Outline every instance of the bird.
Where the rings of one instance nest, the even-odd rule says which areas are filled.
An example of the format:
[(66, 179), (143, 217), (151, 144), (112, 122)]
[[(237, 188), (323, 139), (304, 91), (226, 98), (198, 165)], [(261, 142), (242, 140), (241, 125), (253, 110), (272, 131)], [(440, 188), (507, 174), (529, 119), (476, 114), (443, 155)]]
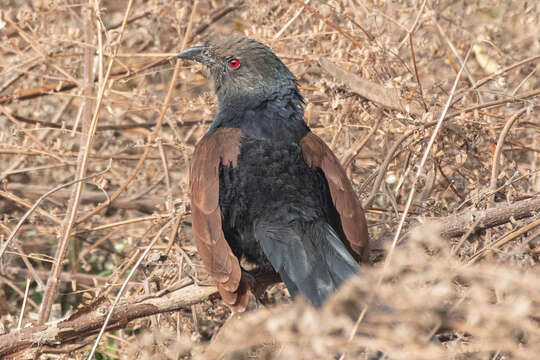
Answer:
[(304, 120), (304, 100), (299, 91), (297, 78), (267, 45), (250, 38), (230, 35), (212, 37), (199, 46), (192, 47), (179, 52), (178, 58), (201, 63), (212, 79), (218, 102), (217, 113), (210, 127), (195, 147), (190, 168), (190, 181), (193, 236), (196, 247), (206, 268), (215, 281), (223, 302), (237, 314), (257, 306), (257, 279), (253, 271), (244, 269), (246, 263), (273, 272), (285, 285), (292, 298), (302, 294), (314, 307), (320, 307), (346, 280), (360, 272), (359, 263), (367, 261), (369, 253), (369, 236), (365, 215), (357, 196), (338, 159), (322, 139), (312, 132)]

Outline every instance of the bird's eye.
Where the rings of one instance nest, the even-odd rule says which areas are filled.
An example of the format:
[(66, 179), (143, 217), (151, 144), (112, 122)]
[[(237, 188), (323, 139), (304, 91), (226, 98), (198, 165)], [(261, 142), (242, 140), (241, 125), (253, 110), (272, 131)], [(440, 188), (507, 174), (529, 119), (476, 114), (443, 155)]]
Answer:
[(231, 68), (235, 69), (239, 67), (240, 65), (240, 61), (237, 59), (233, 59), (235, 58), (228, 60), (228, 64)]

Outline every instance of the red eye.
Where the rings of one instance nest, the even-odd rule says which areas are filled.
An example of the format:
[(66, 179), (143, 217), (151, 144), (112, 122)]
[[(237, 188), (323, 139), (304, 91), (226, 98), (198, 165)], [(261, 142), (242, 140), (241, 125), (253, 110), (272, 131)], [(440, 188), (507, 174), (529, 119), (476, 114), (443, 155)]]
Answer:
[(234, 69), (238, 68), (240, 65), (240, 61), (237, 59), (230, 59), (228, 62), (229, 66)]

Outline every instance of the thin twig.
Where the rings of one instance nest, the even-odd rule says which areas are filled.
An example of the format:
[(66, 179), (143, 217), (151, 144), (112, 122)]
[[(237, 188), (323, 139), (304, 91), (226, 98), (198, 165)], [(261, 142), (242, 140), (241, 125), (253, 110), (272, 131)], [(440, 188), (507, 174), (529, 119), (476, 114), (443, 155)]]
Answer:
[[(23, 164), (27, 157), (24, 155), (15, 157), (15, 161), (7, 168), (0, 174), (0, 180), (4, 179), (7, 176), (16, 172), (15, 168), (16, 169), (22, 164)], [(61, 127), (57, 123), (70, 105), (73, 98), (70, 97), (65, 100), (59, 108), (52, 120), (50, 124)], [(47, 138), (49, 134), (49, 129), (41, 132), (38, 138), (39, 141), (43, 141)], [(13, 117), (21, 122), (21, 119), (17, 115), (13, 114)]]
[[(83, 188), (83, 182), (78, 182), (73, 190), (72, 197), (68, 205), (67, 215), (63, 224), (54, 263), (51, 272), (51, 276), (48, 280), (39, 315), (38, 323), (42, 324), (48, 319), (58, 284), (58, 279), (62, 270), (62, 265), (69, 241), (71, 230), (75, 223), (75, 219)], [(85, 123), (84, 126), (85, 133), (82, 138), (83, 142), (81, 150), (79, 153), (77, 173), (76, 178), (83, 178), (88, 165), (89, 151), (92, 145), (97, 126), (102, 101), (114, 61), (114, 56), (109, 62), (104, 79), (98, 90), (97, 98), (91, 121)], [(117, 44), (115, 48), (115, 54), (119, 51), (126, 25), (127, 20), (133, 4), (133, 0), (129, 0), (126, 9), (123, 23), (118, 35)], [(92, 72), (88, 71), (85, 83), (89, 85), (93, 78)], [(85, 116), (92, 116), (91, 108), (85, 111)], [(91, 107), (92, 103), (86, 102), (87, 106)], [(88, 25), (88, 31), (91, 31), (91, 25)], [(92, 0), (88, 0), (90, 5)]]
[(85, 181), (95, 177), (100, 176), (109, 171), (112, 165), (112, 160), (107, 167), (107, 168), (102, 171), (95, 174), (90, 175), (80, 179), (76, 179), (67, 183), (58, 186), (49, 191), (41, 196), (34, 204), (21, 218), (6, 241), (2, 245), (0, 249), (0, 258), (1, 258), (5, 250), (10, 242), (16, 235), (20, 229), (22, 225), (26, 220), (34, 211), (42, 201), (50, 195), (59, 190), (70, 186), (79, 182)]
[(106, 241), (112, 237), (115, 233), (114, 231), (110, 231), (98, 239), (94, 242), (90, 244), (90, 246), (84, 248), (78, 255), (72, 266), (72, 269), (79, 269), (79, 265), (81, 261), (85, 258), (85, 256), (91, 252), (95, 249), (99, 247)]
[(26, 304), (28, 297), (30, 285), (30, 280), (28, 277), (26, 280), (26, 284), (25, 291), (23, 299), (23, 303), (21, 307), (20, 314), (17, 326), (17, 330), (20, 330), (21, 328), (25, 310)]
[[(118, 283), (111, 283), (111, 279), (108, 277), (98, 275), (81, 273), (76, 273), (68, 271), (65, 271), (61, 273), (60, 281), (67, 282), (71, 282), (75, 281), (83, 283), (90, 286), (99, 285), (115, 286), (117, 287), (122, 285)], [(19, 268), (12, 268), (7, 271), (7, 273), (10, 277), (17, 278), (25, 278), (29, 276), (29, 271), (25, 269)], [(40, 279), (47, 279), (49, 275), (49, 271), (45, 270), (37, 270), (37, 274)], [(134, 285), (140, 284), (139, 282), (133, 281), (129, 284)]]
[[(55, 129), (69, 130), (70, 131), (74, 130), (74, 126), (63, 124), (59, 124), (55, 121), (48, 121), (26, 117), (16, 114), (12, 114), (13, 118), (21, 122), (32, 124), (38, 124), (44, 127)], [(151, 128), (156, 126), (157, 122), (147, 122), (143, 123), (139, 123), (108, 125), (98, 125), (95, 132), (101, 132), (111, 130), (127, 130), (141, 128)], [(205, 119), (184, 119), (180, 124), (173, 123), (176, 126), (184, 127), (197, 125), (201, 123), (210, 122), (212, 120)], [(164, 124), (161, 126), (172, 126), (169, 124)], [(67, 99), (71, 101), (72, 97)]]
[(169, 214), (153, 214), (155, 215), (146, 216), (142, 217), (123, 220), (109, 224), (102, 225), (72, 233), (72, 235), (78, 235), (93, 232), (116, 228), (116, 227), (130, 225), (137, 223), (149, 221), (154, 221), (166, 219), (172, 216)]
[(415, 32), (417, 27), (419, 23), (419, 21), (424, 11), (426, 6), (427, 0), (424, 0), (420, 9), (410, 30), (408, 30), (406, 35), (403, 38), (397, 48), (397, 50), (401, 49), (401, 48), (405, 43), (410, 35)]
[(22, 70), (18, 70), (18, 71), (12, 78), (8, 79), (5, 83), (0, 86), (0, 93), (1, 93), (12, 85), (19, 79), (24, 76), (27, 72), (31, 71), (34, 67), (38, 65), (40, 59), (39, 57), (37, 58), (31, 59), (31, 60), (27, 62), (26, 67)]
[(515, 88), (511, 93), (511, 94), (509, 95), (514, 96), (517, 92), (522, 86), (524, 84), (535, 74), (537, 69), (536, 68), (530, 72)]
[[(4, 114), (8, 120), (9, 120), (14, 124), (18, 131), (23, 131), (18, 122), (15, 118), (11, 113), (9, 109), (1, 105), (0, 106), (0, 112)], [(49, 151), (48, 150), (46, 146), (38, 139), (30, 133), (26, 132), (26, 136), (30, 139), (37, 145), (39, 149), (45, 152)], [(49, 154), (58, 161), (64, 163), (66, 162), (66, 160), (56, 154), (50, 153)]]
[(481, 218), (477, 218), (474, 222), (462, 236), (458, 242), (458, 243), (452, 252), (453, 255), (456, 255), (463, 245), (467, 239), (476, 229), (480, 222)]
[[(466, 61), (461, 58), (457, 50), (453, 44), (447, 36), (444, 30), (437, 21), (435, 17), (432, 17), (432, 21), (436, 26), (442, 39), (443, 39), (454, 55), (458, 60), (460, 64), (460, 67), (463, 67), (469, 81), (472, 86), (476, 83), (466, 64)], [(480, 103), (484, 103), (480, 93), (478, 91), (477, 94)]]
[(352, 145), (350, 150), (344, 155), (341, 162), (343, 167), (346, 168), (349, 166), (352, 161), (365, 145), (372, 136), (377, 130), (382, 120), (382, 116), (378, 116), (374, 126), (372, 126), (370, 130), (366, 136), (358, 140)]
[(540, 55), (536, 55), (531, 57), (530, 57), (513, 64), (501, 69), (498, 71), (476, 82), (471, 88), (462, 90), (457, 94), (460, 95), (465, 92), (477, 89), (488, 82), (507, 72), (512, 70), (516, 68), (535, 61), (540, 60)]
[(38, 275), (37, 273), (24, 250), (17, 240), (14, 244), (29, 273), (31, 275), (38, 285), (38, 289), (42, 290), (45, 289), (45, 285)]
[[(304, 8), (305, 7), (300, 7), (293, 16), (273, 37), (273, 39), (278, 39), (285, 31), (298, 17), (302, 12)], [(306, 4), (308, 4), (310, 0), (306, 0)]]
[[(164, 119), (166, 111), (170, 102), (180, 68), (180, 61), (177, 60), (169, 86), (168, 91), (159, 116), (157, 123), (152, 132), (149, 136), (148, 143), (134, 168), (127, 177), (126, 181), (115, 191), (107, 201), (100, 204), (87, 214), (76, 221), (76, 225), (85, 221), (89, 218), (98, 213), (119, 197), (122, 192), (126, 189), (142, 167), (143, 164), (146, 160), (151, 148), (151, 144), (155, 141), (160, 130)], [(185, 37), (187, 39), (187, 32)]]
[(95, 341), (91, 351), (87, 359), (92, 360), (95, 352), (111, 318), (111, 316), (116, 306), (119, 302), (122, 295), (129, 282), (143, 260), (150, 251), (160, 237), (163, 231), (172, 223), (172, 218), (161, 228), (152, 240), (148, 245), (137, 261), (132, 267), (122, 286), (119, 290), (114, 301), (110, 307), (106, 317), (103, 323), (99, 333)]
[(458, 191), (455, 187), (452, 180), (451, 181), (445, 173), (441, 165), (441, 163), (437, 158), (436, 164), (439, 171), (444, 179), (447, 183), (450, 188), (455, 195), (459, 197), (459, 198), (462, 202), (465, 201), (465, 197), (461, 194)]
[(322, 21), (337, 31), (346, 38), (350, 40), (357, 48), (362, 49), (363, 47), (359, 42), (354, 39), (354, 37), (347, 32), (342, 28), (338, 26), (324, 17), (322, 15), (317, 9), (315, 9), (303, 1), (301, 0), (294, 0)]
[[(0, 196), (10, 200), (22, 206), (27, 208), (31, 208), (32, 204), (28, 201), (19, 197), (16, 195), (9, 192), (4, 191), (0, 191)], [(37, 207), (36, 212), (42, 216), (43, 216), (57, 224), (61, 224), (62, 220), (41, 208)], [(15, 184), (10, 184), (10, 188), (17, 188), (16, 183), (14, 187), (13, 185)], [(49, 188), (44, 186), (43, 188)]]
[(210, 26), (218, 21), (233, 11), (238, 9), (243, 5), (244, 1), (243, 0), (235, 2), (231, 5), (218, 9), (211, 17), (208, 22), (206, 22), (201, 25), (193, 31), (193, 37), (203, 34)]
[[(371, 191), (367, 198), (363, 203), (363, 208), (368, 208), (370, 207), (378, 192), (381, 184), (384, 178), (384, 176), (389, 165), (398, 149), (405, 140), (415, 133), (418, 129), (412, 129), (407, 132), (403, 135), (397, 140), (389, 151), (379, 169), (378, 174)], [(431, 123), (424, 124), (423, 128), (431, 127), (436, 125), (436, 122), (429, 122)]]
[(422, 174), (423, 170), (425, 164), (444, 120), (454, 95), (462, 73), (465, 68), (465, 64), (470, 54), (471, 50), (470, 48), (466, 55), (460, 70), (455, 80), (448, 99), (442, 113), (441, 114), (425, 150), (412, 183), (408, 198), (399, 223), (395, 233), (394, 239), (384, 263), (384, 268), (388, 267), (390, 262), (398, 240), (408, 212), (413, 200), (418, 180)]
[(479, 251), (470, 258), (467, 265), (471, 265), (483, 257), (487, 252), (492, 251), (504, 245), (510, 241), (540, 225), (540, 218), (534, 221), (502, 237), (498, 240), (488, 245)]
[[(165, 253), (168, 257), (168, 255), (173, 246), (179, 230), (183, 217), (181, 214), (176, 214), (176, 218), (174, 223), (172, 227), (171, 226), (171, 231), (169, 237), (169, 241), (166, 248)], [(181, 266), (180, 269), (182, 269)]]
[(419, 92), (422, 99), (422, 103), (426, 112), (428, 111), (427, 105), (426, 105), (423, 93), (422, 85), (419, 76), (417, 68), (416, 59), (413, 42), (412, 34), (410, 31), (409, 35), (409, 39), (411, 54), (412, 61), (416, 80), (418, 85)]
[(450, 118), (458, 116), (461, 114), (466, 113), (485, 108), (489, 108), (493, 107), (507, 104), (524, 100), (533, 97), (540, 95), (540, 89), (534, 89), (508, 98), (506, 98), (499, 100), (495, 100), (490, 102), (486, 102), (482, 104), (477, 104), (455, 112), (448, 114), (446, 118)]
[[(416, 185), (423, 171), (423, 169), (442, 124), (446, 114), (449, 108), (454, 95), (462, 73), (464, 69), (464, 66), (462, 66), (455, 80), (445, 107), (438, 120), (429, 142), (428, 142), (414, 178), (411, 187), (407, 201), (397, 228), (394, 235), (393, 240), (387, 255), (380, 275), (378, 281), (373, 290), (370, 294), (365, 306), (358, 318), (352, 331), (357, 331), (358, 328), (369, 306), (373, 300), (376, 292), (380, 287), (384, 277), (388, 269), (402, 229), (414, 196), (416, 188)], [(464, 62), (466, 62), (472, 49), (469, 49), (466, 55)], [(350, 334), (350, 339), (352, 339), (355, 333), (355, 332)], [(340, 358), (344, 360), (344, 355)]]
[(505, 139), (510, 129), (515, 122), (521, 115), (527, 111), (527, 108), (523, 108), (514, 114), (509, 118), (499, 136), (493, 158), (489, 190), (492, 194), (489, 201), (489, 206), (492, 206), (494, 203), (497, 184), (497, 180), (498, 176), (500, 159)]
[(165, 152), (161, 141), (158, 141), (158, 147), (164, 171), (165, 182), (166, 186), (167, 192), (166, 206), (168, 211), (171, 212), (173, 211), (173, 198), (171, 185), (170, 180), (169, 169), (168, 164), (167, 157)]

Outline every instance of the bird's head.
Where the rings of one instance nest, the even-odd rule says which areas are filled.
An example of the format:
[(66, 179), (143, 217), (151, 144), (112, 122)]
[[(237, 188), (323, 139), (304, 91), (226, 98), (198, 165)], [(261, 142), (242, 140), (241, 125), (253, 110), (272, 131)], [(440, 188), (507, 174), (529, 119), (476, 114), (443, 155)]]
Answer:
[(296, 78), (274, 53), (265, 45), (252, 39), (240, 37), (217, 37), (209, 40), (203, 45), (190, 48), (180, 52), (177, 56), (182, 59), (197, 61), (209, 69), (220, 104), (228, 102), (248, 101), (252, 99), (265, 98), (276, 92), (286, 91), (298, 93)]

